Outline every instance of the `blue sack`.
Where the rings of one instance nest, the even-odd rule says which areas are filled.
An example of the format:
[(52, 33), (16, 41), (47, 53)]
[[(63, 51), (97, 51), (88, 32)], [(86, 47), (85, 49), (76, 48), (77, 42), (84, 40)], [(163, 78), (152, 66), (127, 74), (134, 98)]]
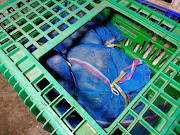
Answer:
[(115, 119), (123, 111), (125, 106), (127, 105), (128, 101), (127, 95), (131, 96), (132, 92), (139, 92), (143, 87), (143, 86), (147, 84), (150, 79), (151, 72), (148, 67), (145, 63), (139, 60), (133, 60), (120, 51), (116, 48), (112, 48), (106, 47), (102, 44), (95, 44), (89, 43), (87, 44), (80, 45), (71, 49), (68, 54), (67, 58), (71, 65), (71, 69), (74, 74), (76, 78), (76, 86), (78, 101), (89, 113), (102, 127), (106, 127), (110, 125)]
[(72, 95), (74, 95), (74, 89), (75, 85), (73, 75), (66, 61), (61, 54), (56, 52), (57, 51), (52, 51), (48, 53), (48, 55), (42, 58), (41, 59), (40, 61), (42, 64), (51, 74), (61, 85), (62, 87)]

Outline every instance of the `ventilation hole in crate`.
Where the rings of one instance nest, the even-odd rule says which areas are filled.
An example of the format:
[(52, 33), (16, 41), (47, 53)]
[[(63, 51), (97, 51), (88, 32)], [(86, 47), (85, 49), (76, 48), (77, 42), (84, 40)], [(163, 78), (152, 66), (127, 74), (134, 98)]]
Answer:
[(60, 15), (62, 18), (69, 17), (69, 13), (65, 11), (60, 14)]
[(148, 17), (147, 16), (145, 13), (141, 12), (139, 12), (140, 15), (144, 17)]
[(53, 14), (49, 11), (43, 15), (46, 19), (50, 18)]
[(52, 7), (55, 3), (52, 1), (51, 1), (46, 4), (48, 7)]
[(150, 38), (155, 41), (157, 40), (159, 36), (155, 33), (152, 34), (154, 35)]
[(130, 7), (128, 8), (135, 12), (136, 10), (138, 10), (133, 7)]
[(3, 28), (9, 24), (10, 24), (10, 22), (7, 18), (6, 20), (1, 23), (0, 24), (2, 28), (3, 26)]
[(61, 31), (63, 31), (67, 29), (68, 27), (68, 25), (64, 24), (61, 25), (57, 28)]
[(155, 101), (153, 104), (166, 114), (169, 116), (170, 116), (175, 112), (176, 108), (177, 107), (173, 107), (168, 101), (163, 98), (164, 97), (159, 96)]
[(22, 10), (20, 11), (24, 14), (25, 14), (29, 12), (30, 10), (31, 9), (27, 7)]
[(20, 31), (17, 32), (12, 35), (12, 37), (15, 41), (16, 40), (23, 35)]
[(11, 17), (12, 20), (16, 20), (20, 17), (22, 16), (18, 13), (17, 13), (12, 16)]
[(156, 85), (159, 89), (160, 87), (160, 89), (164, 87), (167, 81), (166, 81), (160, 77), (158, 77), (155, 82), (154, 85)]
[(45, 31), (51, 27), (50, 25), (46, 24), (42, 26), (41, 29), (43, 31)]
[(157, 94), (158, 93), (151, 88), (149, 88), (147, 92), (143, 95), (145, 98), (151, 102), (155, 97)]
[(164, 55), (165, 54), (165, 50), (163, 49), (161, 49), (158, 53), (157, 55), (152, 62), (152, 65), (156, 65), (161, 59)]
[(170, 43), (168, 42), (167, 42), (163, 44), (164, 47), (168, 49), (170, 47)]
[(58, 6), (57, 5), (54, 9), (53, 7), (53, 11), (57, 13), (58, 12), (61, 10), (62, 10), (62, 8)]
[(164, 40), (164, 38), (162, 38), (162, 37), (158, 35), (160, 43), (161, 42), (165, 41)]
[(151, 54), (150, 54), (148, 59), (151, 60), (153, 56), (157, 50), (157, 48), (155, 48)]
[(48, 80), (45, 78), (44, 78), (39, 82), (38, 81), (37, 85), (40, 90), (42, 90), (47, 86), (50, 84)]
[(40, 18), (38, 18), (34, 21), (32, 22), (36, 25), (42, 24), (41, 23), (44, 21)]
[(0, 14), (0, 19), (3, 19), (4, 17), (4, 16), (1, 12)]
[(178, 17), (179, 16), (173, 15), (175, 16), (171, 16), (171, 20), (172, 19), (176, 21)]
[(23, 46), (29, 42), (30, 41), (26, 38), (24, 38), (19, 41)]
[(41, 7), (37, 9), (37, 12), (42, 13), (47, 10), (46, 9), (46, 7), (45, 9), (42, 5)]
[(124, 119), (120, 122), (121, 125), (127, 129), (132, 122), (133, 124), (134, 118), (131, 114), (127, 114)]
[(131, 41), (129, 45), (129, 47), (131, 47), (133, 43), (133, 41)]
[(95, 7), (91, 4), (88, 4), (85, 8), (90, 11), (91, 10)]
[(167, 76), (172, 77), (176, 72), (177, 71), (169, 66), (163, 71)]
[(64, 98), (55, 106), (59, 112), (63, 115), (71, 106)]
[(52, 31), (47, 35), (52, 39), (58, 35), (60, 34), (56, 31), (54, 30)]
[(40, 5), (39, 4), (37, 1), (32, 4), (31, 5), (32, 8), (35, 8)]
[(146, 43), (146, 41), (144, 41), (142, 45), (141, 47), (140, 45), (139, 53), (141, 53), (143, 48), (144, 48), (144, 47)]
[(17, 28), (13, 25), (12, 25), (5, 30), (7, 31), (5, 32), (10, 33), (16, 29)]
[(155, 23), (158, 23), (159, 21), (153, 18), (148, 19)]
[(33, 12), (31, 13), (26, 17), (31, 20), (32, 19), (36, 17), (37, 15)]
[(154, 43), (153, 42), (149, 42), (149, 43), (143, 54), (143, 58), (145, 59), (147, 57), (154, 45)]
[(113, 131), (112, 135), (120, 135), (124, 133), (118, 128), (116, 128), (114, 132)]
[[(140, 135), (147, 134), (147, 132), (149, 132), (142, 124), (141, 125), (139, 121), (133, 128), (130, 132), (130, 134), (134, 135), (139, 134)], [(139, 129), (140, 129), (140, 130), (139, 131)]]
[(20, 8), (25, 5), (21, 2), (18, 2), (18, 3), (14, 5), (18, 10)]
[(124, 43), (125, 46), (128, 46), (130, 40), (127, 38), (126, 39)]
[(30, 53), (34, 52), (37, 48), (36, 46), (32, 45), (30, 45), (27, 49)]
[(174, 131), (176, 135), (179, 135), (180, 133), (179, 127), (177, 125), (174, 130), (172, 131)]
[[(148, 28), (148, 33), (146, 34), (150, 35), (151, 33), (151, 32)], [(153, 34), (154, 34), (154, 33), (153, 32)]]
[(23, 0), (28, 3), (32, 1), (33, 0)]
[(150, 9), (154, 9), (156, 8), (148, 5), (148, 6)]
[(27, 22), (27, 20), (25, 20), (24, 18), (17, 22), (18, 25), (21, 26)]
[(72, 18), (68, 19), (68, 22), (71, 24), (73, 24), (78, 20), (74, 17), (70, 17)]
[(166, 57), (160, 62), (159, 67), (160, 67), (166, 62), (169, 57), (169, 55), (166, 55), (168, 56), (164, 56)]
[(34, 28), (31, 24), (29, 24), (22, 29), (26, 32), (28, 32)]
[(4, 34), (2, 33), (4, 32), (0, 31), (0, 35)]
[(6, 14), (8, 15), (13, 12), (16, 11), (11, 7), (6, 10), (5, 11)]
[(180, 57), (176, 57), (173, 62), (175, 64), (178, 66), (180, 66)]
[(94, 0), (93, 2), (97, 4), (101, 3), (103, 1), (101, 0)]
[(78, 4), (82, 5), (86, 2), (84, 0), (78, 0)]
[(169, 31), (171, 28), (168, 26), (164, 24), (159, 25)]
[(73, 5), (68, 9), (72, 12), (74, 11), (78, 8), (74, 5)]
[(12, 47), (7, 48), (7, 52), (9, 53), (15, 49), (18, 48), (14, 45), (10, 46)]
[(133, 49), (134, 52), (138, 52), (137, 51), (139, 47), (139, 45), (140, 44), (136, 43)]
[(52, 101), (56, 98), (61, 94), (54, 88), (52, 89), (45, 95), (49, 100), (49, 101), (53, 102)]
[(139, 101), (138, 102), (136, 105), (134, 105), (132, 109), (134, 109), (132, 110), (138, 114), (138, 115), (141, 114), (146, 107), (146, 106), (143, 102)]
[(49, 21), (53, 24), (55, 24), (59, 22), (60, 20), (60, 19), (56, 17), (51, 20)]
[(173, 44), (170, 44), (170, 48), (169, 49), (174, 52), (177, 48), (177, 46)]
[(81, 19), (86, 13), (82, 11), (81, 11), (77, 13), (77, 17), (78, 15)]
[(179, 72), (175, 75), (174, 80), (177, 81), (179, 84), (180, 82), (180, 72)]
[[(159, 133), (161, 130), (163, 126), (164, 128), (165, 123), (166, 125), (166, 120), (161, 118), (160, 116), (151, 109), (149, 108), (145, 113), (143, 116), (143, 119), (149, 123), (150, 125), (154, 127), (154, 129), (156, 129)], [(156, 126), (160, 123), (161, 123), (161, 127)], [(153, 124), (154, 123), (156, 124)]]
[(33, 39), (34, 38), (40, 34), (36, 29), (35, 31), (31, 32), (30, 35)]
[(65, 6), (65, 7), (71, 4), (69, 1), (65, 0), (65, 1), (60, 4), (64, 6)]
[(0, 42), (1, 46), (2, 45), (6, 43), (11, 39), (7, 38), (1, 41)]
[(141, 3), (142, 5), (147, 6), (147, 4), (143, 3)]
[(84, 119), (75, 111), (73, 111), (66, 119), (73, 128), (74, 128)]
[(44, 37), (42, 37), (42, 38), (37, 41), (37, 42), (39, 45), (43, 45), (47, 42), (49, 41)]

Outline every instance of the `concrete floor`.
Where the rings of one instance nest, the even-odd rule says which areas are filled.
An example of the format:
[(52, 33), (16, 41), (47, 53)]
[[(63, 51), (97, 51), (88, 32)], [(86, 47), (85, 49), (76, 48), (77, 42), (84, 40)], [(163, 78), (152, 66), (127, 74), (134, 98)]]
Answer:
[[(4, 78), (2, 74), (0, 72), (0, 135), (49, 135), (50, 133), (42, 129), (42, 124), (38, 122), (35, 120), (35, 116), (29, 112), (29, 108), (28, 107), (24, 105), (23, 100), (18, 97), (18, 95), (8, 83), (8, 81)], [(1, 4), (8, 0), (0, 0), (0, 4)]]
[(42, 124), (38, 122), (35, 120), (35, 116), (29, 112), (29, 108), (26, 106), (24, 104), (22, 99), (18, 97), (18, 95), (8, 83), (8, 81), (4, 78), (2, 74), (0, 74), (0, 135), (49, 135), (50, 133), (42, 129)]

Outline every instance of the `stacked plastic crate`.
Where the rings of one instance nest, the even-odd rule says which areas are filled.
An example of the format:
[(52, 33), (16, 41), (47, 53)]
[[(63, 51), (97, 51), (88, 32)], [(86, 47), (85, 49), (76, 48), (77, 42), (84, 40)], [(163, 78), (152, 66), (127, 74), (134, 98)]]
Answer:
[[(0, 70), (7, 79), (14, 89), (24, 101), (39, 122), (43, 123), (43, 127), (54, 135), (59, 134), (99, 134), (103, 135), (108, 134), (131, 134), (133, 130), (136, 130), (136, 126), (140, 125), (152, 134), (179, 134), (180, 120), (179, 114), (180, 110), (180, 81), (179, 77), (180, 73), (180, 25), (176, 22), (171, 20), (141, 4), (131, 0), (87, 0), (89, 1), (81, 0), (27, 0), (23, 1), (17, 0), (9, 0), (8, 2), (0, 6)], [(127, 39), (118, 43), (124, 48), (126, 55), (132, 58), (138, 58), (144, 60), (153, 72), (151, 80), (108, 128), (102, 128), (97, 123), (77, 102), (54, 78), (39, 62), (39, 59), (49, 51), (102, 11), (105, 16), (112, 15), (111, 21), (123, 34)], [(147, 121), (143, 119), (148, 110), (153, 111), (158, 116), (158, 120), (154, 126), (149, 125)], [(121, 125), (130, 114), (134, 119), (128, 127)], [(158, 105), (165, 102), (169, 103), (167, 108), (164, 112), (158, 108)], [(134, 108), (140, 103), (144, 104), (144, 108), (138, 113)], [(52, 38), (48, 35), (54, 31), (58, 33), (57, 37)], [(64, 103), (68, 106), (67, 110), (62, 112), (60, 109)], [(72, 122), (74, 118), (78, 118), (77, 126), (72, 126)], [(74, 18), (77, 20), (73, 24), (69, 23), (70, 18)], [(67, 25), (66, 29), (62, 31), (60, 29), (62, 25)], [(55, 12), (55, 7), (61, 7), (61, 11)], [(42, 39), (46, 39), (46, 43), (41, 44)], [(84, 16), (79, 16), (79, 12), (84, 13)], [(65, 13), (69, 15), (64, 18), (63, 15)], [(54, 20), (60, 20), (55, 25)], [(48, 25), (48, 30), (42, 29)], [(76, 9), (72, 13), (71, 8)], [(71, 123), (68, 119), (72, 119)]]
[(144, 4), (142, 5), (146, 5), (150, 8), (155, 10), (160, 13), (161, 13), (167, 17), (168, 17), (174, 20), (175, 21), (180, 22), (180, 1), (178, 0), (135, 0), (138, 2)]

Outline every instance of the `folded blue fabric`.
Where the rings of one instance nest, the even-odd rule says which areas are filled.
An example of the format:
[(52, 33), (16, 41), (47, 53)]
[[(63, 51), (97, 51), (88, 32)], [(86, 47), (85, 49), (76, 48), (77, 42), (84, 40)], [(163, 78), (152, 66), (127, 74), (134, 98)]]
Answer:
[(71, 69), (74, 74), (76, 78), (76, 88), (78, 97), (78, 101), (89, 113), (102, 127), (106, 127), (115, 120), (124, 109), (125, 105), (125, 101), (124, 97), (118, 89), (113, 90), (111, 87), (114, 81), (123, 71), (127, 73), (121, 80), (117, 82), (117, 85), (124, 91), (125, 95), (130, 95), (134, 92), (139, 92), (143, 87), (143, 86), (147, 84), (150, 79), (151, 72), (145, 63), (139, 60), (133, 60), (120, 51), (116, 48), (112, 48), (106, 47), (102, 44), (95, 44), (89, 43), (87, 44), (83, 44), (75, 47), (70, 50), (67, 57), (69, 62), (72, 64)]

